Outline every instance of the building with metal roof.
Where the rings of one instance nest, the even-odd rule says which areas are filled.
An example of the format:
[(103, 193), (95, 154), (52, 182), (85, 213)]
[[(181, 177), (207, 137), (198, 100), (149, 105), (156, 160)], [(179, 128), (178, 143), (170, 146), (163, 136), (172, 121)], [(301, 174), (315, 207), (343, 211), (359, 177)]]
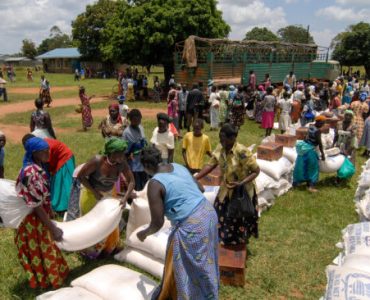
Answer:
[(36, 57), (38, 59), (42, 59), (43, 68), (45, 72), (58, 73), (73, 73), (75, 69), (80, 69), (80, 65), (81, 65), (80, 61), (81, 55), (77, 48), (57, 48)]

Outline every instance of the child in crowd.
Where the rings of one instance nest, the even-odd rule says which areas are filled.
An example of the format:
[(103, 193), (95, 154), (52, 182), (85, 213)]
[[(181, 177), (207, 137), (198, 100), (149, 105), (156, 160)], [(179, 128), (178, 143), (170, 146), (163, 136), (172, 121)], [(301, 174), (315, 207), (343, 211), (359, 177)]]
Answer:
[(279, 119), (279, 130), (280, 128), (282, 135), (291, 125), (291, 118), (290, 113), (291, 115), (292, 105), (293, 101), (288, 92), (284, 92), (282, 97), (278, 102), (281, 111)]
[(161, 153), (162, 161), (164, 163), (173, 163), (174, 152), (175, 146), (175, 138), (173, 133), (169, 129), (170, 118), (167, 114), (163, 113), (157, 113), (157, 127), (154, 129), (152, 137), (150, 142), (152, 143), (154, 147), (158, 149)]
[(133, 109), (128, 113), (128, 117), (130, 124), (124, 131), (122, 137), (128, 144), (128, 148), (126, 152), (127, 157), (130, 168), (133, 173), (135, 180), (135, 191), (141, 191), (144, 187), (148, 179), (140, 160), (141, 152), (147, 144), (146, 140), (143, 126), (141, 124), (142, 116), (141, 112), (137, 109)]
[(0, 131), (0, 178), (4, 178), (4, 162), (5, 154), (4, 147), (6, 143), (6, 137), (4, 133)]
[(194, 121), (193, 132), (186, 133), (183, 140), (182, 151), (183, 158), (186, 166), (192, 174), (199, 172), (202, 168), (204, 163), (204, 155), (206, 154), (211, 158), (211, 145), (208, 136), (202, 133), (204, 123), (202, 119), (197, 119)]

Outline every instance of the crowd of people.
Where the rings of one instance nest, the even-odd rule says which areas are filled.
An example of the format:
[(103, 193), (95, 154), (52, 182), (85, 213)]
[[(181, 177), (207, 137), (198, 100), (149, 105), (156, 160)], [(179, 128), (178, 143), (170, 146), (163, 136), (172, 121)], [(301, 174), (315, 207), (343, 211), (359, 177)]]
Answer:
[[(142, 241), (162, 227), (165, 216), (169, 219), (173, 226), (168, 243), (163, 281), (156, 294), (157, 299), (175, 298), (180, 293), (195, 299), (201, 295), (204, 299), (217, 299), (219, 284), (218, 257), (218, 244), (233, 246), (247, 243), (250, 237), (258, 237), (258, 218), (255, 180), (261, 171), (251, 151), (237, 141), (238, 133), (243, 130), (243, 125), (246, 118), (260, 123), (267, 136), (271, 135), (276, 120), (281, 133), (288, 131), (292, 124), (309, 125), (307, 138), (296, 147), (298, 155), (293, 177), (293, 185), (306, 181), (310, 191), (314, 192), (319, 172), (316, 146), (320, 149), (321, 159), (325, 159), (321, 137), (321, 132), (327, 116), (343, 117), (335, 131), (334, 145), (354, 162), (354, 150), (360, 145), (366, 146), (365, 154), (369, 155), (370, 147), (369, 87), (366, 80), (360, 85), (356, 76), (345, 82), (342, 77), (328, 84), (300, 82), (292, 72), (285, 77), (283, 87), (274, 87), (267, 73), (263, 83), (257, 85), (255, 73), (251, 72), (247, 86), (214, 86), (212, 79), (208, 83), (207, 93), (203, 93), (200, 86), (195, 83), (189, 92), (185, 84), (177, 84), (172, 77), (167, 98), (167, 113), (158, 113), (156, 126), (150, 139), (146, 138), (142, 122), (143, 117), (139, 109), (128, 110), (123, 101), (130, 101), (132, 91), (135, 98), (133, 76), (122, 74), (120, 81), (122, 97), (120, 102), (109, 105), (107, 114), (98, 127), (105, 141), (104, 150), (76, 169), (74, 155), (68, 146), (57, 140), (49, 114), (43, 110), (44, 104), (50, 104), (51, 100), (44, 90), (47, 81), (43, 77), (40, 98), (35, 101), (36, 110), (31, 114), (30, 131), (22, 140), (25, 151), (23, 165), (16, 183), (16, 192), (32, 210), (17, 229), (15, 241), (19, 259), (26, 272), (31, 287), (60, 287), (69, 273), (68, 266), (55, 242), (63, 239), (63, 232), (50, 221), (55, 215), (68, 211), (69, 220), (85, 215), (102, 199), (107, 196), (117, 198), (123, 206), (137, 196), (134, 191), (140, 191), (148, 184), (148, 197), (152, 219), (148, 228), (138, 233), (138, 238)], [(107, 237), (92, 247), (79, 252), (86, 258), (93, 259), (113, 254), (120, 249), (120, 226)], [(221, 183), (213, 208), (206, 200), (202, 193), (204, 188), (198, 182), (218, 167), (221, 172)], [(232, 211), (230, 206), (240, 188), (244, 193), (244, 197), (253, 204), (254, 210), (252, 214), (244, 216)], [(88, 97), (84, 88), (80, 87), (79, 96), (81, 101), (83, 130), (87, 130), (93, 123), (90, 102), (93, 96)], [(209, 137), (203, 132), (209, 108), (210, 130), (219, 131), (219, 143), (213, 151)], [(0, 131), (0, 178), (4, 177), (4, 147), (6, 143), (5, 135)], [(183, 163), (174, 162), (175, 143), (181, 143)], [(197, 231), (196, 237), (187, 233)], [(180, 134), (186, 128), (187, 134)]]

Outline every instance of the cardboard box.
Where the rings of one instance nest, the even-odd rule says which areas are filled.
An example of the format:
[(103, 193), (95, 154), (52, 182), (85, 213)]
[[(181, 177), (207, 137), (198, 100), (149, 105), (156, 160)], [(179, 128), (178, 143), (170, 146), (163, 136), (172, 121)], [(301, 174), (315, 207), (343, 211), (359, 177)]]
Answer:
[(335, 129), (337, 126), (339, 119), (337, 118), (328, 118), (326, 121), (326, 125), (327, 123), (330, 127), (331, 128)]
[(304, 140), (306, 138), (308, 131), (308, 127), (301, 127), (296, 130), (296, 134), (297, 140)]
[(275, 143), (267, 143), (261, 145), (257, 147), (257, 158), (260, 159), (271, 161), (275, 160), (279, 160), (282, 156), (283, 151), (283, 147), (281, 144)]
[(276, 135), (275, 136), (275, 143), (277, 143), (282, 145), (285, 147), (295, 147), (297, 139), (298, 138), (294, 135), (284, 134), (278, 134)]
[(213, 171), (198, 181), (204, 186), (220, 186), (222, 180), (221, 171), (219, 167), (216, 167)]
[(238, 286), (243, 287), (245, 283), (245, 265), (247, 257), (246, 246), (244, 245), (227, 246), (219, 245), (219, 264), (220, 276), (221, 282), (225, 285)]

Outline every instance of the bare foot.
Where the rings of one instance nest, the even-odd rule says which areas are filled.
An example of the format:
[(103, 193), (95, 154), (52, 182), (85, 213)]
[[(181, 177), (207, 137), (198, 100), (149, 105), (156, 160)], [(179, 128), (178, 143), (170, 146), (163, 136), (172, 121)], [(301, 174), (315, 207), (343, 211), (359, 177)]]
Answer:
[(310, 187), (309, 186), (308, 191), (312, 193), (317, 193), (318, 191), (318, 190), (312, 187)]

